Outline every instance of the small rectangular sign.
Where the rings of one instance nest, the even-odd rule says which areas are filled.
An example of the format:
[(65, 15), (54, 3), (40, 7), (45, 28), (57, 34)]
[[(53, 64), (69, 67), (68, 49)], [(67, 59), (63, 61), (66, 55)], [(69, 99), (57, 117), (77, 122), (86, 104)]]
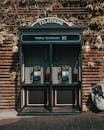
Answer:
[(31, 42), (35, 41), (33, 42), (38, 41), (74, 41), (72, 42), (76, 41), (74, 42), (78, 41), (78, 43), (81, 39), (81, 36), (79, 34), (75, 34), (63, 35), (37, 35), (31, 34), (33, 35), (29, 34), (23, 34), (25, 35), (21, 35), (23, 36), (21, 37), (23, 42)]

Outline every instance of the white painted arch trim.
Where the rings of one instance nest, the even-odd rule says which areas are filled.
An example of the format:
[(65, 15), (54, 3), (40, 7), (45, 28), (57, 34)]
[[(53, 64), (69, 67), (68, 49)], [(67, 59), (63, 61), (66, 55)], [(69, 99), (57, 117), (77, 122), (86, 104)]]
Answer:
[[(31, 26), (32, 27), (44, 20), (51, 19), (59, 20), (60, 21), (64, 23), (69, 26), (71, 26), (75, 25), (71, 22), (67, 22), (64, 20), (60, 18), (56, 17), (44, 17), (46, 18), (41, 18), (34, 22)], [(57, 23), (56, 22), (56, 24), (57, 24)]]

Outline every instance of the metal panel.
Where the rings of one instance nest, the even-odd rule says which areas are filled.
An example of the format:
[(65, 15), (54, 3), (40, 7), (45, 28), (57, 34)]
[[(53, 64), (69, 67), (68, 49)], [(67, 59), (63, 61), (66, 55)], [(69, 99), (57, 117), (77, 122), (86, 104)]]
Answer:
[[(60, 106), (74, 105), (75, 104), (75, 94), (73, 93), (73, 90), (68, 90), (68, 89), (57, 89), (57, 90), (55, 90), (55, 104), (57, 107), (59, 104)], [(73, 95), (74, 94), (74, 95)]]
[(43, 106), (47, 105), (48, 102), (47, 97), (48, 96), (47, 89), (28, 89), (27, 92), (27, 105), (32, 106)]

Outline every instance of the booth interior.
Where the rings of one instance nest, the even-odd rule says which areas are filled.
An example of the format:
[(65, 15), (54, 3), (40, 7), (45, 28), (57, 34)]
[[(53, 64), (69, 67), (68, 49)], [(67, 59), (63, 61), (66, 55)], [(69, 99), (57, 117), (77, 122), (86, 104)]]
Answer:
[(81, 52), (81, 45), (77, 44), (73, 45), (73, 44), (44, 44), (45, 45), (39, 44), (41, 45), (26, 45), (22, 46), (22, 65), (21, 69), (22, 91), (22, 105), (24, 109), (24, 111), (30, 111), (39, 112), (41, 109), (41, 112), (46, 112), (50, 111), (55, 112), (62, 112), (79, 111), (81, 108), (81, 98), (79, 93), (81, 93), (81, 66), (80, 61), (81, 63), (81, 56), (80, 58)]

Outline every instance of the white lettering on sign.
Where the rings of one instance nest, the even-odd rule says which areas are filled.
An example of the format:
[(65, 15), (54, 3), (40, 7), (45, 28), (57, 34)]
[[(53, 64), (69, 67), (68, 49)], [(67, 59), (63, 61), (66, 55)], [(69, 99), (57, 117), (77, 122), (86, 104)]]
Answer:
[(55, 23), (61, 25), (63, 25), (63, 21), (62, 21), (58, 19), (53, 19), (49, 18), (51, 19), (45, 19), (39, 22), (40, 25), (43, 25), (47, 23)]
[(36, 40), (60, 40), (60, 36), (47, 36), (43, 37), (41, 36), (37, 36), (33, 38)]

